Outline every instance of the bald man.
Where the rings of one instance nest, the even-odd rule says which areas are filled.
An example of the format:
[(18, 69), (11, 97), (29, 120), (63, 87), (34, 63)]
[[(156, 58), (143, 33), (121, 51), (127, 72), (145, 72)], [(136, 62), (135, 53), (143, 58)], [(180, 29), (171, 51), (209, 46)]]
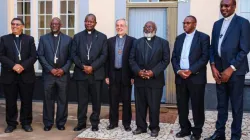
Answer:
[(71, 37), (64, 34), (60, 31), (62, 24), (60, 18), (53, 18), (50, 23), (51, 32), (47, 34), (40, 37), (38, 49), (38, 58), (41, 65), (43, 69), (44, 91), (43, 111), (43, 115), (44, 131), (50, 131), (54, 123), (54, 106), (55, 100), (57, 103), (56, 126), (59, 130), (65, 130), (65, 124), (67, 119), (68, 113), (68, 98), (67, 100), (69, 82), (70, 78), (70, 74), (69, 70), (72, 63), (70, 57), (70, 53)]
[(147, 132), (147, 125), (146, 120), (147, 108), (149, 108), (149, 119), (150, 123), (149, 128), (151, 131), (151, 137), (157, 137), (160, 130), (159, 125), (159, 121), (160, 105), (163, 91), (163, 87), (165, 84), (164, 75), (164, 71), (167, 67), (170, 61), (170, 55), (169, 44), (166, 40), (156, 36), (156, 31), (157, 29), (155, 23), (149, 20), (145, 25), (143, 31), (145, 36), (135, 41), (132, 47), (129, 60), (130, 66), (135, 76), (134, 82), (135, 90), (136, 115), (136, 121), (137, 129), (133, 131), (134, 136), (135, 135)]

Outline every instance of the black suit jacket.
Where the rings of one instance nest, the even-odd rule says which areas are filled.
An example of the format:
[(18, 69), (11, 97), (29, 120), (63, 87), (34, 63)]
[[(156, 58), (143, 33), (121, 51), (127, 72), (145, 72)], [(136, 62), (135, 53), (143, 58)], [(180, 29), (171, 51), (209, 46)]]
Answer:
[[(1, 66), (2, 70), (1, 71), (1, 82), (5, 84), (10, 84), (14, 81), (15, 81), (18, 74), (14, 71), (12, 69), (16, 63), (15, 62), (16, 58), (18, 57), (15, 52), (16, 46), (15, 48), (14, 40), (14, 36), (13, 34), (9, 34), (1, 37), (0, 50), (0, 61), (2, 65)], [(21, 78), (24, 83), (31, 83), (35, 82), (35, 78), (34, 63), (35, 63), (37, 59), (36, 54), (36, 47), (34, 42), (34, 38), (28, 35), (22, 34), (21, 37), (21, 43), (22, 41), (21, 48), (21, 58), (20, 65), (24, 66), (24, 71), (20, 74)]]
[[(206, 70), (207, 70), (206, 66), (208, 62), (209, 58), (209, 57), (210, 37), (208, 35), (198, 31), (196, 31), (193, 38), (191, 45), (189, 56), (189, 66), (190, 64), (189, 70), (193, 73), (186, 80), (187, 81), (192, 83), (195, 84), (205, 84), (207, 83)], [(186, 32), (177, 37), (175, 42), (174, 49), (173, 51), (171, 60), (174, 72), (175, 72), (175, 82), (176, 84), (180, 84), (185, 81), (184, 79), (181, 78), (177, 73), (178, 70), (181, 70), (180, 66), (180, 62), (183, 45), (186, 36)]]
[[(131, 50), (129, 61), (130, 62), (130, 66), (135, 76), (135, 86), (139, 87), (143, 87), (162, 88), (165, 84), (164, 75), (164, 71), (168, 65), (170, 61), (170, 54), (169, 45), (168, 41), (165, 40), (159, 37), (155, 36), (150, 61), (147, 65), (145, 62), (144, 57), (145, 59), (144, 47), (146, 47), (145, 42), (146, 38), (144, 37), (141, 38), (135, 41)], [(141, 78), (138, 74), (140, 70), (144, 70), (142, 69), (151, 70), (155, 74), (152, 78), (145, 80)]]
[(94, 71), (93, 72), (96, 81), (97, 80), (103, 80), (105, 77), (105, 65), (107, 57), (107, 36), (100, 32), (96, 30), (92, 31), (93, 37), (92, 42), (92, 46), (90, 52), (90, 59), (88, 62), (87, 55), (87, 48), (86, 44), (88, 43), (87, 38), (87, 31), (85, 30), (75, 35), (74, 36), (72, 43), (72, 47), (71, 54), (73, 61), (75, 64), (74, 72), (73, 76), (75, 80), (85, 80), (87, 79), (87, 75), (83, 70), (83, 65), (87, 65), (92, 66)]
[(37, 52), (39, 61), (43, 68), (43, 74), (44, 76), (48, 75), (52, 75), (50, 71), (54, 68), (59, 68), (63, 69), (64, 73), (68, 75), (69, 75), (69, 70), (72, 63), (70, 56), (70, 52), (71, 42), (72, 41), (71, 37), (68, 36), (62, 33), (60, 33), (60, 43), (58, 49), (57, 55), (58, 57), (56, 66), (55, 67), (54, 60), (54, 56), (56, 51), (54, 46), (53, 35), (50, 33), (47, 34), (42, 36), (41, 35)]
[(220, 32), (223, 22), (224, 19), (221, 19), (215, 22), (213, 27), (212, 36), (212, 41), (210, 49), (210, 63), (215, 63), (216, 68), (221, 72), (227, 68), (231, 65), (232, 65), (237, 69), (233, 74), (230, 79), (233, 80), (235, 75), (245, 75), (249, 70), (247, 55), (249, 53), (250, 47), (250, 25), (248, 20), (242, 17), (235, 15), (232, 20), (227, 30), (221, 45), (221, 58), (218, 54), (218, 47)]
[[(131, 85), (131, 81), (130, 81), (133, 75), (129, 65), (129, 58), (131, 47), (132, 49), (133, 41), (136, 39), (132, 37), (131, 37), (127, 35), (126, 34), (126, 38), (123, 50), (122, 63), (122, 81), (123, 85)], [(115, 66), (114, 68), (115, 62), (115, 50), (116, 40), (116, 36), (115, 36), (108, 39), (108, 57), (106, 65), (106, 78), (109, 78), (110, 84), (111, 86), (115, 81)]]

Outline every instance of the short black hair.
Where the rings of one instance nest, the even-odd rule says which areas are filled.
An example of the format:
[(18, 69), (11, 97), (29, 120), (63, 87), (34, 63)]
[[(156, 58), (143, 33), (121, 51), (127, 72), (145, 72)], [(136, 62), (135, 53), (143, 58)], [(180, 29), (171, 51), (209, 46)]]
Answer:
[[(235, 5), (237, 4), (236, 0), (232, 0), (233, 5), (237, 6)], [(221, 1), (222, 3), (222, 0)]]
[(90, 13), (86, 15), (85, 19), (85, 21), (87, 17), (92, 16), (93, 16), (95, 21), (96, 21), (96, 16), (94, 14)]
[(197, 22), (197, 20), (195, 16), (191, 15), (188, 15), (190, 16), (186, 16), (192, 18), (196, 24)]
[(13, 18), (11, 21), (11, 23), (15, 20), (16, 20), (20, 21), (23, 26), (24, 24), (24, 23), (23, 19), (16, 17), (17, 18)]

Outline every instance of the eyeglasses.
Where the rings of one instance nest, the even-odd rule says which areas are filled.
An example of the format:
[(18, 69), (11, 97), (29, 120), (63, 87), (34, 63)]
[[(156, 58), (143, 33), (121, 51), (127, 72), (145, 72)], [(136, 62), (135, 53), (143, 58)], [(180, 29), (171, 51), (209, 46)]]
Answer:
[(183, 25), (187, 24), (188, 25), (192, 23), (195, 23), (193, 22), (183, 22)]
[(153, 26), (145, 26), (142, 28), (147, 29), (153, 29)]
[(15, 23), (11, 23), (12, 26), (21, 26), (23, 24)]

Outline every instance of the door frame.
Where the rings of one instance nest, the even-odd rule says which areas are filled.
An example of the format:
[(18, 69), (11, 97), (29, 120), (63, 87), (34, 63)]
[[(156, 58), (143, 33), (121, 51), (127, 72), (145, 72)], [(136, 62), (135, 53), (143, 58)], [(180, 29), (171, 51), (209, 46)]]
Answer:
[[(167, 35), (165, 36), (169, 37), (165, 39), (169, 41), (170, 53), (170, 58), (171, 58), (174, 45), (175, 39), (177, 35), (177, 31), (178, 7), (178, 3), (177, 1), (152, 3), (131, 3), (127, 0), (126, 3), (126, 18), (129, 24), (129, 12), (130, 8), (166, 8), (167, 12)], [(165, 87), (166, 85), (166, 104), (176, 104), (176, 95), (175, 82), (174, 84), (175, 79), (175, 75), (171, 64), (169, 64), (166, 70)]]

